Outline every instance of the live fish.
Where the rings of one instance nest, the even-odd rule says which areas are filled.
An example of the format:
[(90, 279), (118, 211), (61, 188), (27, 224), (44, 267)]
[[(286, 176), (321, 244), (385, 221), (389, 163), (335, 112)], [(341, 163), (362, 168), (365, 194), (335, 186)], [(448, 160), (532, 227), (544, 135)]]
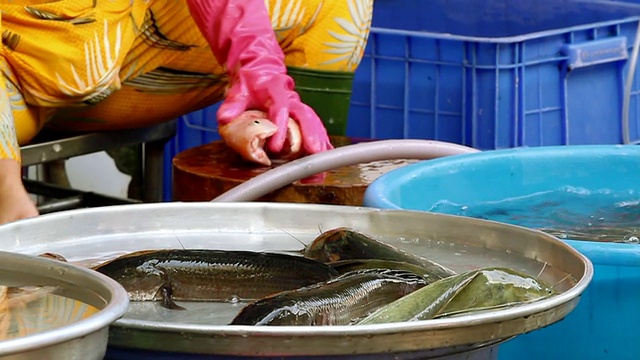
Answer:
[(342, 227), (322, 232), (305, 250), (305, 257), (319, 261), (330, 263), (342, 260), (369, 259), (385, 260), (403, 262), (415, 265), (425, 269), (428, 273), (429, 282), (433, 282), (456, 274), (455, 272), (443, 266), (425, 258), (409, 253), (395, 247), (372, 238), (367, 235), (349, 228)]
[(245, 251), (229, 251), (202, 249), (179, 249), (177, 250), (153, 250), (130, 253), (95, 267), (95, 270), (112, 278), (121, 284), (127, 291), (131, 301), (162, 301), (163, 306), (172, 309), (182, 309), (173, 301), (210, 301), (255, 300), (282, 291), (295, 289), (335, 278), (339, 275), (333, 268), (325, 264), (298, 256), (282, 254)]
[(418, 289), (426, 284), (422, 277), (408, 271), (369, 269), (350, 272), (335, 279), (320, 283), (296, 290), (286, 291), (270, 296), (247, 305), (240, 312), (229, 325), (344, 325), (364, 316), (370, 312)]

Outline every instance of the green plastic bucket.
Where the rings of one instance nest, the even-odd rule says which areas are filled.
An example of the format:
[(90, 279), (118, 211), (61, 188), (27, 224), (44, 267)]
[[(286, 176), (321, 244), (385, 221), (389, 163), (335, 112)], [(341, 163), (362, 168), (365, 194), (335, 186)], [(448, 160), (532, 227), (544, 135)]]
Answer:
[(288, 67), (288, 74), (294, 79), (296, 86), (296, 90), (300, 96), (303, 102), (313, 108), (324, 124), (329, 134), (329, 135), (342, 136), (346, 135), (348, 117), (354, 74), (350, 72), (322, 71), (308, 69), (304, 68)]

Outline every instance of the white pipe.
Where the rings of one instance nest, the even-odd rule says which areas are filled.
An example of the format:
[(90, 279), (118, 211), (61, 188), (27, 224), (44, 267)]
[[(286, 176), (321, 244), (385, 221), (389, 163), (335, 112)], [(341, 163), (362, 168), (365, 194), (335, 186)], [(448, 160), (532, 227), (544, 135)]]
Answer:
[(311, 155), (295, 160), (263, 173), (243, 183), (220, 195), (211, 201), (216, 202), (233, 202), (252, 201), (301, 179), (326, 171), (332, 170), (341, 167), (376, 161), (402, 159), (415, 159), (424, 160), (466, 153), (478, 152), (479, 150), (456, 144), (427, 140), (381, 140), (350, 145)]

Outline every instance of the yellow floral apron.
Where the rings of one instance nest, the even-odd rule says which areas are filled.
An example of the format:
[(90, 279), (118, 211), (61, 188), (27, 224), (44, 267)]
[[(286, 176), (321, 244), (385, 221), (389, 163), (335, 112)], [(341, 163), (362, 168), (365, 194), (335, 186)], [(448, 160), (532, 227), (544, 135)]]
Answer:
[[(4, 81), (0, 81), (0, 158), (19, 158), (18, 144), (26, 144), (45, 124), (63, 129), (85, 131), (142, 127), (169, 120), (215, 103), (222, 99), (227, 83), (223, 68), (216, 60), (192, 19), (184, 0), (74, 0), (49, 1), (27, 0), (0, 0), (2, 40), (0, 68)], [(318, 70), (354, 72), (360, 62), (369, 31), (373, 0), (265, 0), (277, 38), (286, 56), (285, 65)]]

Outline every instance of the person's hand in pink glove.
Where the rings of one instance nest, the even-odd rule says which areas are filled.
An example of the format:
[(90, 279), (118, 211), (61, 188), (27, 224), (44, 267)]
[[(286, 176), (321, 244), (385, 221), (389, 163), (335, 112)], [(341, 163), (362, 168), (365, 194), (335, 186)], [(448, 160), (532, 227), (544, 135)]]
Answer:
[(226, 66), (231, 85), (225, 99), (218, 112), (218, 121), (220, 125), (225, 125), (237, 118), (247, 110), (258, 110), (266, 112), (269, 118), (278, 128), (277, 132), (267, 140), (267, 150), (276, 154), (289, 151), (284, 147), (287, 137), (289, 116), (298, 123), (302, 137), (303, 149), (310, 154), (321, 152), (332, 148), (326, 129), (313, 109), (301, 102), (299, 95), (295, 92), (293, 79), (287, 75), (283, 52), (275, 38), (268, 13), (263, 0), (187, 0), (192, 16), (203, 35), (206, 39), (218, 61)]

